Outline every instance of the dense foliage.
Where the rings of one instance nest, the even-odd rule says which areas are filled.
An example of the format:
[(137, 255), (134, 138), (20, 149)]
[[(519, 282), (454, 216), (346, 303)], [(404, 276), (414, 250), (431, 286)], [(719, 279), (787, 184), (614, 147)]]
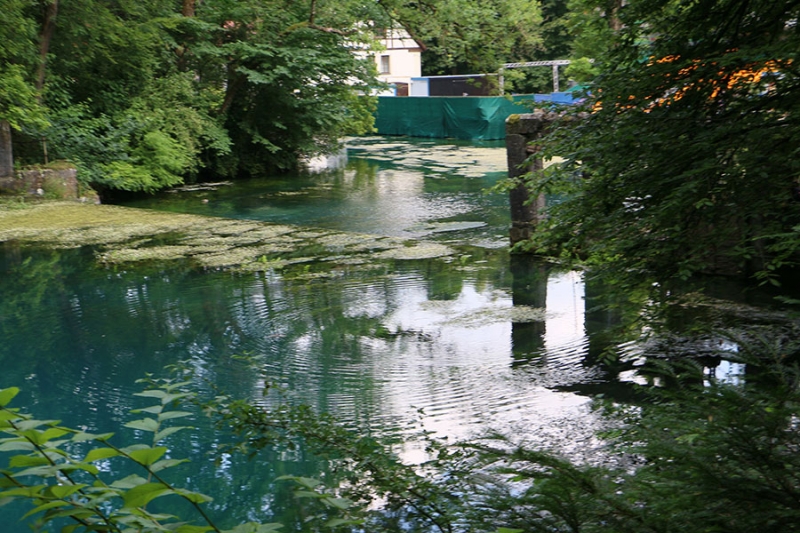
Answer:
[[(332, 140), (346, 133), (367, 131), (371, 126), (370, 98), (356, 98), (375, 83), (370, 61), (352, 51), (374, 37), (357, 23), (370, 17), (364, 2), (271, 2), (185, 1), (110, 2), (103, 0), (53, 0), (31, 1), (3, 0), (4, 19), (16, 21), (12, 33), (0, 46), (4, 70), (1, 75), (27, 91), (16, 90), (14, 100), (0, 96), (0, 117), (17, 130), (16, 149), (23, 160), (40, 163), (44, 159), (65, 158), (79, 164), (81, 180), (105, 188), (150, 191), (177, 183), (204, 168), (227, 175), (293, 167), (299, 156), (332, 149)], [(44, 107), (49, 124), (31, 119)]]
[[(181, 182), (184, 178), (206, 172), (228, 177), (278, 171), (296, 167), (298, 158), (334, 150), (343, 135), (371, 131), (374, 101), (367, 96), (378, 84), (374, 64), (365, 50), (374, 46), (383, 29), (399, 25), (408, 29), (424, 49), (430, 73), (462, 68), (472, 72), (495, 72), (500, 62), (533, 54), (540, 45), (540, 8), (535, 0), (503, 0), (416, 2), (401, 0), (364, 1), (208, 0), (121, 2), (106, 0), (1, 0), (4, 23), (0, 32), (0, 120), (3, 132), (14, 131), (14, 153), (21, 162), (37, 164), (63, 158), (78, 164), (80, 179), (99, 188), (149, 192)], [(12, 162), (12, 146), (8, 134), (0, 140), (0, 153), (7, 167)]]
[(798, 194), (800, 122), (800, 73), (796, 56), (800, 48), (799, 5), (792, 1), (772, 2), (635, 0), (616, 10), (619, 25), (587, 104), (588, 117), (556, 132), (549, 153), (568, 157), (561, 174), (536, 177), (531, 187), (568, 192), (567, 199), (549, 208), (550, 221), (529, 248), (583, 260), (620, 278), (639, 279), (654, 273), (661, 281), (682, 280), (697, 272), (748, 273), (770, 280), (781, 268), (796, 264), (800, 243), (800, 200)]

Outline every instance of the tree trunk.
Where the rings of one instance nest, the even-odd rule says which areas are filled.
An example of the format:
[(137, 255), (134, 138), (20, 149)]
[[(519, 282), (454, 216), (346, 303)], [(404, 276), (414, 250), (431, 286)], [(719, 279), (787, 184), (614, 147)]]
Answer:
[(182, 15), (185, 17), (194, 17), (195, 15), (196, 4), (196, 0), (183, 0), (182, 5)]
[(11, 130), (9, 122), (5, 120), (0, 120), (0, 178), (5, 177), (13, 177), (14, 173), (14, 168)]
[(47, 57), (55, 28), (56, 17), (58, 12), (59, 0), (49, 0), (46, 4), (40, 36), (40, 60), (38, 69), (37, 82), (36, 87), (41, 99), (41, 92), (44, 86), (46, 71)]

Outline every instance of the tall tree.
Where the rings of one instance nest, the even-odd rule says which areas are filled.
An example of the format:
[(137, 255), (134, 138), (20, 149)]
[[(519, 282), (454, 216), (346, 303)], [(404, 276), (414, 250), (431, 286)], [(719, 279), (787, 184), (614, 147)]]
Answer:
[(43, 114), (38, 102), (33, 73), (36, 65), (36, 21), (34, 17), (35, 2), (27, 0), (0, 0), (0, 10), (3, 14), (3, 22), (0, 26), (0, 177), (13, 176), (14, 162), (12, 136), (12, 130), (18, 131), (27, 125), (42, 126), (44, 122)]
[[(800, 72), (798, 68), (800, 1), (739, 0), (633, 0), (617, 11), (620, 24), (603, 73), (594, 87), (587, 118), (557, 132), (550, 149), (569, 158), (557, 183), (570, 192), (566, 200), (550, 208), (550, 220), (530, 248), (558, 250), (566, 256), (588, 258), (596, 268), (637, 279), (654, 274), (664, 280), (685, 279), (698, 272), (754, 273), (766, 280), (783, 266), (797, 264), (800, 247), (800, 202), (798, 196), (800, 166)], [(533, 182), (534, 189), (553, 185), (552, 176)]]

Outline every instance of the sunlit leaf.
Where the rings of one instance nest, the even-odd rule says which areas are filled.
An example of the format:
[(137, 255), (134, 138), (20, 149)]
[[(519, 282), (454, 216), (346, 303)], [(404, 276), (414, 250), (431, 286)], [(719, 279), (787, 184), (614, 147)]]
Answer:
[(147, 483), (146, 479), (138, 475), (133, 474), (122, 479), (114, 481), (111, 485), (111, 487), (122, 489), (131, 489), (137, 486)]
[(364, 520), (345, 519), (339, 518), (335, 518), (325, 522), (325, 526), (331, 528), (339, 527), (344, 526), (354, 526), (363, 524)]
[(21, 390), (17, 387), (11, 387), (0, 390), (0, 407), (5, 407)]
[(162, 404), (166, 405), (166, 404), (179, 399), (190, 396), (192, 395), (189, 393), (176, 393), (172, 394), (165, 394), (162, 398)]
[(159, 423), (155, 419), (149, 418), (143, 418), (145, 419), (135, 420), (124, 424), (124, 426), (129, 428), (152, 432), (158, 431)]
[(179, 464), (189, 462), (188, 459), (166, 459), (153, 463), (150, 467), (151, 472), (158, 472), (165, 469), (170, 468)]
[(194, 503), (204, 503), (209, 502), (213, 500), (211, 497), (201, 493), (196, 492), (183, 489), (176, 489), (175, 493), (181, 496)]
[(353, 502), (344, 498), (340, 498), (326, 497), (321, 499), (323, 503), (330, 506), (341, 510), (345, 510), (351, 507)]
[(79, 432), (74, 434), (71, 440), (74, 442), (83, 442), (95, 440), (98, 441), (105, 441), (109, 439), (114, 435), (113, 433), (95, 434), (88, 433), (84, 432)]
[(17, 425), (20, 431), (25, 431), (35, 429), (43, 425), (54, 425), (59, 423), (59, 420), (44, 420), (28, 419), (26, 420), (20, 421)]
[(247, 523), (241, 524), (231, 529), (222, 531), (222, 533), (272, 533), (282, 528), (282, 525), (275, 523), (261, 524), (253, 522), (249, 522)]
[(159, 415), (162, 411), (164, 407), (163, 405), (155, 405), (144, 408), (131, 410), (130, 412), (135, 414), (146, 413), (154, 414)]
[(114, 449), (110, 448), (96, 448), (91, 450), (90, 450), (84, 459), (84, 462), (90, 463), (96, 461), (113, 457), (119, 456), (120, 452)]
[(134, 487), (128, 491), (123, 495), (124, 507), (129, 508), (142, 507), (155, 498), (173, 493), (174, 491), (162, 483), (145, 483)]
[(24, 455), (18, 455), (16, 456), (12, 456), (9, 460), (9, 466), (12, 468), (18, 468), (47, 465), (50, 463), (47, 458), (42, 456)]
[(88, 485), (82, 484), (76, 484), (74, 485), (59, 485), (53, 486), (49, 489), (54, 497), (63, 499), (79, 491)]
[(6, 440), (0, 444), (0, 452), (15, 451), (35, 451), (35, 446), (31, 443), (23, 439), (16, 438)]
[(320, 499), (324, 497), (324, 495), (320, 493), (312, 491), (305, 491), (299, 490), (294, 492), (295, 497), (302, 498), (311, 498)]
[(214, 529), (210, 526), (206, 526), (186, 525), (186, 524), (180, 526), (174, 530), (174, 533), (205, 533)]
[(158, 419), (160, 421), (184, 417), (192, 415), (192, 413), (184, 411), (170, 411), (159, 414)]
[(71, 504), (68, 502), (58, 500), (60, 501), (51, 501), (47, 503), (38, 506), (32, 509), (21, 517), (21, 520), (23, 520), (34, 514), (51, 509), (56, 508), (68, 506)]
[(175, 427), (170, 427), (158, 432), (154, 437), (156, 442), (160, 441), (168, 436), (180, 431), (184, 429), (191, 429), (191, 426), (173, 426)]
[(147, 466), (152, 464), (159, 460), (167, 451), (167, 447), (155, 447), (133, 451), (128, 454), (133, 460), (140, 464)]
[(4, 410), (0, 410), (0, 422), (6, 422), (12, 420), (20, 419), (20, 415), (14, 410), (6, 409), (2, 409)]

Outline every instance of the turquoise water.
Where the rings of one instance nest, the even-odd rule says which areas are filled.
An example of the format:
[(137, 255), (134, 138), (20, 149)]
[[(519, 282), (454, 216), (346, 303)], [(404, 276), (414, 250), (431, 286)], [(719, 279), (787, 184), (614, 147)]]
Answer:
[(508, 203), (502, 194), (489, 195), (482, 192), (506, 175), (506, 157), (502, 142), (487, 142), (479, 145), (462, 142), (447, 142), (436, 140), (395, 140), (391, 138), (367, 137), (348, 141), (347, 158), (337, 161), (341, 166), (337, 169), (280, 178), (230, 183), (202, 184), (125, 205), (179, 212), (310, 226), (347, 231), (413, 238), (468, 242), (473, 245), (499, 247), (507, 245)]
[[(482, 193), (505, 174), (505, 154), (503, 146), (370, 138), (352, 140), (344, 168), (276, 180), (195, 186), (135, 204), (140, 207), (432, 240), (460, 247), (458, 259), (384, 260), (367, 269), (345, 269), (322, 278), (293, 278), (278, 271), (243, 273), (199, 269), (180, 261), (110, 268), (96, 261), (96, 248), (53, 250), (0, 243), (0, 387), (22, 387), (17, 403), (38, 416), (96, 432), (115, 431), (122, 440), (136, 437), (121, 427), (142, 400), (134, 396), (145, 373), (162, 374), (163, 366), (186, 360), (197, 371), (193, 387), (202, 394), (212, 394), (212, 386), (259, 402), (263, 378), (232, 357), (245, 354), (256, 360), (263, 374), (287, 387), (291, 398), (332, 413), (351, 426), (404, 439), (397, 451), (408, 462), (425, 456), (416, 435), (420, 422), (437, 436), (461, 439), (492, 428), (581, 457), (599, 446), (592, 433), (599, 423), (589, 408), (592, 392), (626, 395), (637, 355), (632, 347), (629, 363), (610, 369), (597, 364), (605, 348), (620, 341), (609, 334), (619, 321), (613, 313), (593, 311), (591, 302), (602, 289), (584, 284), (581, 274), (554, 270), (530, 259), (511, 259), (504, 248), (508, 221), (505, 197)], [(201, 416), (191, 422), (197, 429), (170, 440), (170, 455), (193, 460), (173, 474), (179, 483), (214, 497), (210, 513), (227, 528), (243, 520), (294, 520), (292, 495), (274, 479), (283, 474), (316, 475), (321, 464), (302, 452), (263, 455), (252, 462), (226, 456), (218, 466), (213, 460), (227, 435), (211, 429)], [(19, 507), (0, 507), (2, 532), (20, 533), (29, 529), (17, 522)]]

